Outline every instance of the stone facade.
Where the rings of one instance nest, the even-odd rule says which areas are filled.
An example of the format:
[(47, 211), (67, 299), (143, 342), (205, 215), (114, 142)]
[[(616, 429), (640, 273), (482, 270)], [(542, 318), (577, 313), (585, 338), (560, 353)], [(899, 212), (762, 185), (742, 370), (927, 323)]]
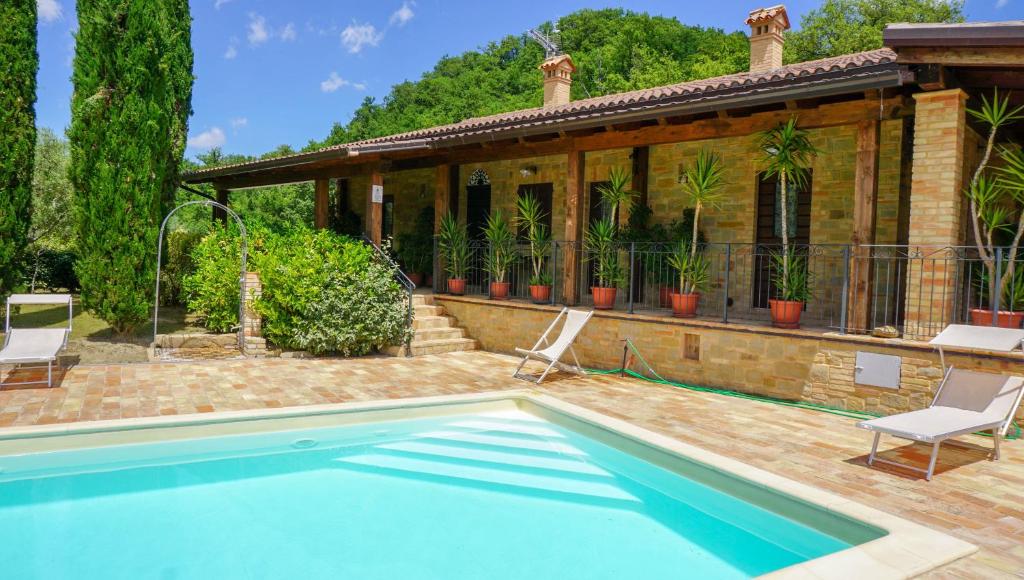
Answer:
[[(888, 414), (923, 408), (930, 402), (943, 374), (938, 355), (927, 344), (803, 331), (785, 331), (762, 327), (676, 319), (598, 311), (581, 334), (574, 347), (583, 365), (595, 368), (618, 368), (622, 363), (624, 339), (630, 339), (648, 363), (664, 378), (689, 384), (730, 389), (789, 400), (801, 400), (846, 409)], [(434, 298), (476, 339), (483, 350), (512, 354), (515, 347), (532, 346), (558, 312), (556, 307), (491, 302), (475, 298), (440, 296)], [(858, 351), (902, 356), (900, 389), (889, 389), (857, 385), (854, 381), (854, 360)], [(993, 372), (1019, 372), (1024, 355), (995, 356), (947, 351), (947, 362), (959, 368)], [(629, 356), (630, 368), (641, 370), (640, 362)], [(1024, 408), (1018, 411), (1018, 418), (1024, 421)]]
[(244, 343), (244, 355), (260, 357), (267, 355), (266, 339), (262, 337), (262, 330), (261, 317), (253, 307), (254, 302), (262, 296), (262, 283), (257, 272), (247, 272), (245, 282), (246, 298), (244, 308), (245, 318), (243, 331)]

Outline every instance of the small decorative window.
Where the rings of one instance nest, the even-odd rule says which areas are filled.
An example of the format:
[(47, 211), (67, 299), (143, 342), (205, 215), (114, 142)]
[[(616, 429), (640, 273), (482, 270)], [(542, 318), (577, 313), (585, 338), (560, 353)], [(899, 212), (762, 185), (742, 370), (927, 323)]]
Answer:
[(470, 186), (490, 185), (489, 177), (486, 172), (482, 169), (477, 169), (473, 171), (469, 177), (468, 184)]

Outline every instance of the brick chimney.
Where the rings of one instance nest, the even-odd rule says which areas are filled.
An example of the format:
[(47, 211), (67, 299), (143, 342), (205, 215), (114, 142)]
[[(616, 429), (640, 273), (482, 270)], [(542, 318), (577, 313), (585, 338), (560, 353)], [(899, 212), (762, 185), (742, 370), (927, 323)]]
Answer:
[(751, 27), (750, 40), (751, 47), (750, 62), (750, 72), (760, 73), (781, 67), (783, 63), (783, 49), (784, 41), (783, 32), (789, 29), (790, 25), (785, 7), (781, 5), (757, 9), (750, 12), (746, 23)]
[(570, 92), (572, 81), (572, 74), (577, 70), (569, 55), (562, 54), (547, 58), (539, 67), (543, 74), (543, 104), (545, 108), (568, 104), (571, 99)]

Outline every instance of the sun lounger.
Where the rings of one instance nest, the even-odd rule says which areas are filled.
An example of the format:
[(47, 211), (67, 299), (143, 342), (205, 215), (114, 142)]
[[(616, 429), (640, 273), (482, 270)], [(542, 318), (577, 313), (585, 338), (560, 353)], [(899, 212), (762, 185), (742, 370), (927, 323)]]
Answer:
[[(586, 374), (572, 348), (573, 342), (592, 316), (594, 311), (585, 311), (563, 308), (531, 350), (516, 348), (516, 352), (524, 356), (513, 377), (528, 380), (534, 380), (531, 376), (519, 374), (523, 367), (529, 360), (534, 359), (547, 363), (547, 367), (535, 381), (540, 384), (550, 371), (556, 366), (563, 370), (580, 374)], [(559, 335), (553, 342), (548, 341), (548, 336), (563, 317), (564, 322)], [(567, 350), (572, 356), (576, 366), (563, 365), (560, 360)]]
[[(70, 295), (15, 294), (10, 296), (7, 301), (4, 343), (0, 353), (0, 364), (20, 365), (45, 363), (47, 367), (47, 387), (52, 386), (52, 369), (58, 355), (66, 346), (72, 326), (72, 300)], [(11, 305), (45, 305), (47, 304), (64, 305), (68, 306), (68, 327), (56, 329), (48, 328), (11, 328)], [(16, 383), (6, 383), (19, 385), (34, 384), (41, 384), (45, 381), (27, 381)]]
[[(857, 426), (874, 432), (875, 436), (868, 459), (868, 465), (878, 462), (898, 465), (924, 473), (928, 481), (933, 475), (941, 443), (947, 439), (975, 432), (991, 431), (994, 441), (993, 459), (999, 459), (1000, 439), (1005, 436), (1024, 395), (1024, 378), (948, 368), (930, 406), (924, 409), (861, 422)], [(966, 346), (1008, 352), (1020, 347), (1024, 336), (1024, 331), (1007, 329), (953, 325), (931, 342), (941, 350), (943, 346)], [(882, 433), (900, 438), (932, 444), (932, 448), (929, 464), (926, 470), (878, 458), (876, 454)]]

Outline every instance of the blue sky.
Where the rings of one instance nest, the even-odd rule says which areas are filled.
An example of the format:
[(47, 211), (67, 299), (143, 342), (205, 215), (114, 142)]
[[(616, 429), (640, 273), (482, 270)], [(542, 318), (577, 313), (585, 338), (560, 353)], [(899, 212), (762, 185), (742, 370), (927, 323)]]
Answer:
[[(230, 152), (258, 155), (285, 143), (297, 148), (326, 136), (334, 121), (346, 122), (365, 96), (383, 97), (394, 83), (417, 78), (442, 56), (473, 49), (506, 35), (521, 33), (540, 23), (584, 7), (599, 8), (620, 5), (630, 9), (679, 18), (683, 23), (723, 28), (728, 31), (745, 29), (743, 22), (748, 10), (777, 0), (717, 0), (712, 11), (701, 10), (709, 3), (686, 0), (637, 0), (619, 3), (579, 0), (521, 0), (496, 2), (475, 0), (192, 0), (195, 81), (189, 147), (185, 154), (191, 156), (213, 145)], [(39, 125), (62, 132), (69, 123), (70, 80), (76, 22), (73, 0), (38, 0), (40, 11), (39, 40), (40, 66), (37, 111)], [(966, 11), (970, 20), (1024, 19), (1024, 0), (967, 0)], [(785, 1), (794, 25), (806, 11), (820, 4), (818, 0)]]

